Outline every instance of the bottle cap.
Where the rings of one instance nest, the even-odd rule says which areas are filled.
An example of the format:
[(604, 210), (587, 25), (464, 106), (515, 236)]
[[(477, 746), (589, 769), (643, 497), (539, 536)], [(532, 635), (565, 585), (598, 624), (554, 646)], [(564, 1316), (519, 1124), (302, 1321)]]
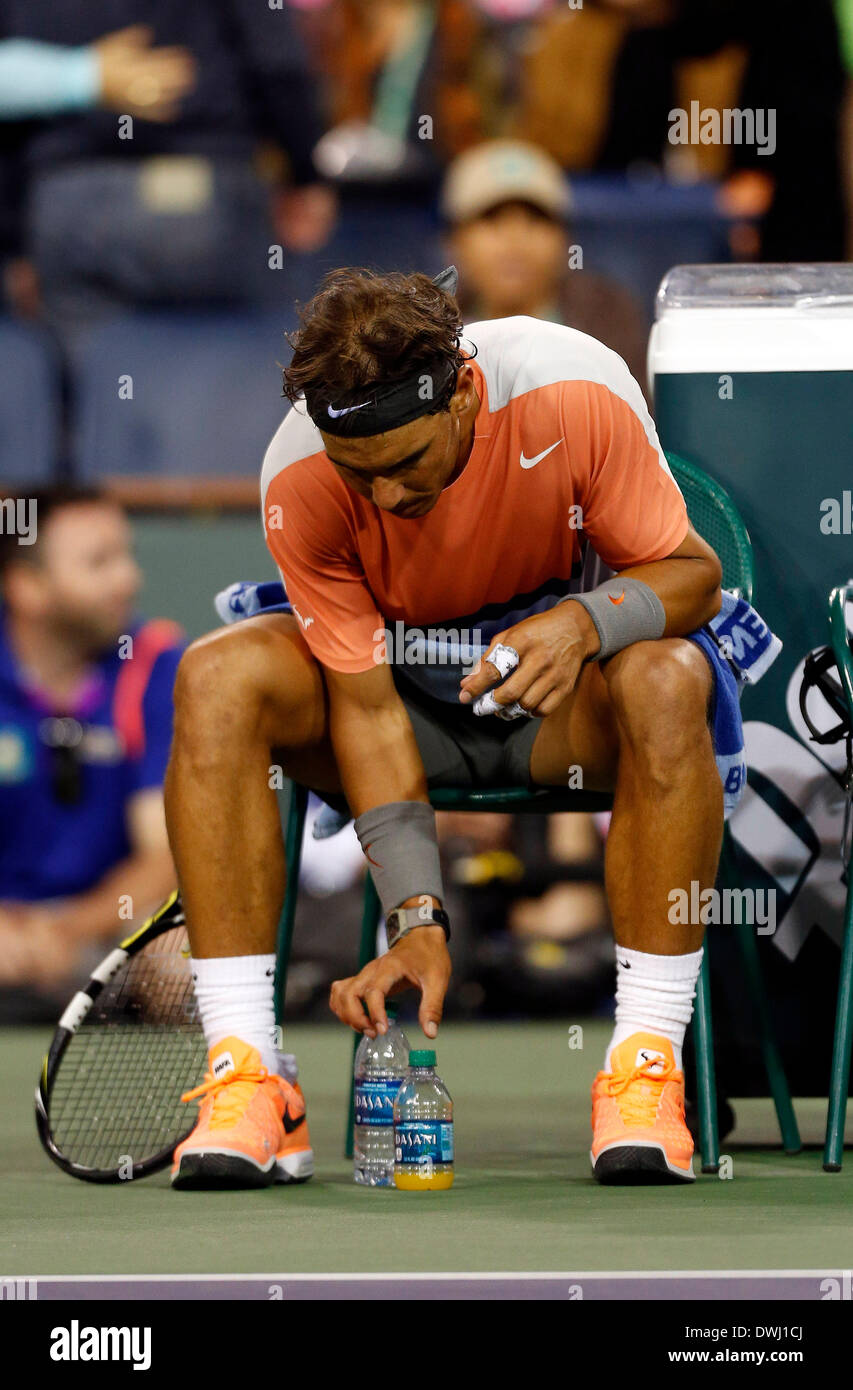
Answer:
[(430, 1066), (435, 1066), (436, 1062), (436, 1051), (424, 1049), (422, 1050), (412, 1050), (409, 1054), (409, 1067)]

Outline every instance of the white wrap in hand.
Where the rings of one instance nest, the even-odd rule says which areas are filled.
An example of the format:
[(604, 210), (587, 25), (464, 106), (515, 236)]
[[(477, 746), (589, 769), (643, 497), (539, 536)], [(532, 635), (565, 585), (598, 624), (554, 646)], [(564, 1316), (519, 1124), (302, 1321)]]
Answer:
[[(474, 714), (478, 716), (493, 715), (505, 720), (515, 719), (521, 717), (533, 717), (517, 701), (505, 707), (497, 702), (494, 691), (490, 690), (477, 698), (472, 705)], [(499, 643), (483, 658), (495, 667), (502, 680), (518, 667), (520, 657), (514, 647)]]

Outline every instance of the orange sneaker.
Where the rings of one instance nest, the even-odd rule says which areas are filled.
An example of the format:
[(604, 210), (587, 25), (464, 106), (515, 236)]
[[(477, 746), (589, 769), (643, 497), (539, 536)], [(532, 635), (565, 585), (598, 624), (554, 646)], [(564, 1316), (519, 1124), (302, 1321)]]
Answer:
[(692, 1164), (693, 1141), (684, 1119), (684, 1073), (676, 1069), (671, 1041), (656, 1035), (638, 1032), (615, 1047), (611, 1057), (612, 1072), (598, 1072), (592, 1090), (593, 1141), (591, 1154), (594, 1175), (602, 1184), (649, 1184), (695, 1180)]
[(313, 1175), (313, 1153), (310, 1143), (302, 1088), (263, 1068), (258, 1050), (231, 1036), (211, 1050), (205, 1082), (181, 1097), (185, 1101), (202, 1098), (198, 1121), (189, 1136), (175, 1150), (171, 1179), (173, 1186), (187, 1188), (212, 1187), (262, 1187), (277, 1182), (303, 1182)]

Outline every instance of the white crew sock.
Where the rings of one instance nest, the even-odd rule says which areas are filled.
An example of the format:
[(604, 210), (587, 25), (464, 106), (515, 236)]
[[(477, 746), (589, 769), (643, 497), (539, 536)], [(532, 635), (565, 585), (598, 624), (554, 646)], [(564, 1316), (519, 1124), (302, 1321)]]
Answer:
[(208, 1048), (212, 1048), (227, 1037), (232, 1036), (259, 1050), (262, 1064), (272, 1073), (280, 1074), (294, 1084), (299, 1073), (294, 1055), (278, 1051), (274, 1007), (275, 953), (218, 958), (192, 959), (191, 966), (196, 998)]
[(664, 956), (631, 950), (616, 945), (617, 974), (615, 1026), (605, 1057), (604, 1070), (610, 1072), (612, 1050), (636, 1032), (646, 1032), (665, 1037), (672, 1041), (676, 1068), (682, 1069), (682, 1048), (686, 1027), (692, 1015), (694, 996), (703, 954), (703, 948), (694, 953), (677, 956)]

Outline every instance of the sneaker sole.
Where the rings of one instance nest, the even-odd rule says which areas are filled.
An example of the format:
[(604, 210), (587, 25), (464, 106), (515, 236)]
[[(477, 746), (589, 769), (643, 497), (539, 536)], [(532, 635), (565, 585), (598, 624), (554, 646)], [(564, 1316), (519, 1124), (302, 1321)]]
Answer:
[(313, 1151), (309, 1149), (271, 1159), (263, 1166), (246, 1155), (241, 1155), (231, 1150), (215, 1150), (207, 1149), (183, 1154), (177, 1171), (171, 1176), (172, 1187), (185, 1190), (214, 1189), (260, 1188), (279, 1183), (301, 1183), (310, 1179), (314, 1173)]
[(259, 1188), (272, 1185), (275, 1180), (275, 1159), (271, 1158), (266, 1165), (262, 1166), (246, 1155), (241, 1155), (231, 1150), (201, 1150), (182, 1154), (177, 1170), (171, 1177), (172, 1186), (180, 1189), (229, 1188)]
[(603, 1150), (596, 1158), (590, 1153), (594, 1176), (602, 1185), (662, 1185), (694, 1182), (695, 1178), (692, 1166), (685, 1170), (670, 1163), (661, 1145), (650, 1144), (615, 1144)]
[(304, 1149), (277, 1157), (275, 1163), (275, 1174), (274, 1181), (278, 1183), (301, 1183), (310, 1179), (314, 1173), (314, 1157), (312, 1149)]

